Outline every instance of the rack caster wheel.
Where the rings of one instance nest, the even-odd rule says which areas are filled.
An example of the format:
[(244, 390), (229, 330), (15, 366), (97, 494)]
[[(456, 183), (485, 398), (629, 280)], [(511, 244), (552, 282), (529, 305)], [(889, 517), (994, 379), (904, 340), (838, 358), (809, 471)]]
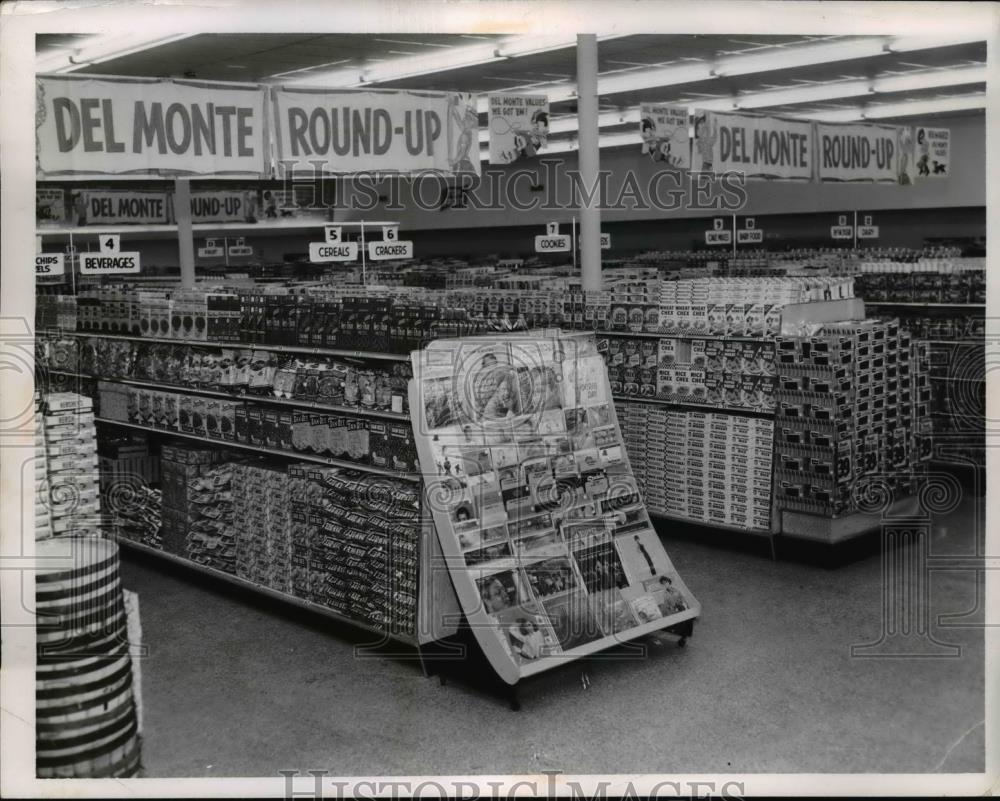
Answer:
[(678, 647), (682, 648), (686, 647), (687, 641), (687, 636), (683, 636), (679, 639), (678, 643)]

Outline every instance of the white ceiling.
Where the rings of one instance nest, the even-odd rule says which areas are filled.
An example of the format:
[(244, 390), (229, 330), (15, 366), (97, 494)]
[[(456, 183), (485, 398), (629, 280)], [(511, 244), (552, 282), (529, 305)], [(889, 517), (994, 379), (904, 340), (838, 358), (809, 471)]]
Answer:
[[(767, 95), (756, 99), (754, 110), (810, 116), (885, 104), (981, 95), (985, 90), (985, 75), (967, 70), (957, 80), (955, 70), (986, 65), (986, 40), (921, 48), (905, 52), (883, 52), (877, 37), (869, 37), (876, 46), (860, 57), (842, 58), (845, 51), (863, 37), (811, 36), (727, 35), (633, 35), (607, 38), (599, 43), (599, 90), (602, 111), (625, 112), (643, 102), (675, 102), (693, 105), (710, 100), (716, 108), (730, 108), (748, 94), (865, 81), (864, 93), (813, 101), (769, 105)], [(70, 65), (67, 72), (257, 82), (310, 82), (333, 86), (358, 85), (362, 73), (452, 56), (471, 49), (492, 51), (514, 40), (510, 37), (473, 34), (197, 34), (127, 50), (123, 56), (104, 51), (101, 62)], [(379, 87), (477, 92), (545, 90), (551, 94), (553, 119), (575, 113), (575, 50), (570, 39), (555, 49), (458, 67), (414, 69), (411, 75), (366, 84)], [(36, 46), (41, 60), (49, 64), (62, 54), (87, 59), (88, 39), (77, 35), (39, 35)], [(842, 53), (803, 59), (800, 66), (773, 69), (795, 52)], [(871, 91), (872, 86), (898, 87), (899, 81), (878, 82), (892, 76), (910, 76), (903, 91)], [(720, 70), (720, 75), (708, 75), (705, 66), (742, 62), (747, 70)], [(621, 126), (602, 128), (602, 133), (635, 129), (633, 121)], [(611, 92), (636, 78), (643, 88)], [(575, 136), (572, 130), (552, 138)]]

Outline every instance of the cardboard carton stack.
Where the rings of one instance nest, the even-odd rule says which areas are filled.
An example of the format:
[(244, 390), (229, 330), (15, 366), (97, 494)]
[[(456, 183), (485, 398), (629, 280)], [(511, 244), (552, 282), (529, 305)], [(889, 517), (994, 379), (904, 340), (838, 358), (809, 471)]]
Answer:
[(50, 512), (52, 533), (56, 536), (95, 529), (101, 524), (101, 509), (96, 435), (92, 400), (75, 393), (47, 393), (44, 398), (43, 413), (46, 460), (46, 481), (40, 494), (47, 500)]
[(826, 325), (812, 337), (778, 337), (778, 381), (776, 493), (779, 508), (830, 516), (849, 514), (865, 504), (873, 481), (897, 498), (913, 493), (929, 455), (930, 390), (925, 348), (912, 343), (908, 332), (899, 327), (898, 321), (867, 320)]
[(236, 574), (257, 584), (286, 593), (293, 593), (292, 560), (291, 480), (287, 472), (275, 467), (251, 464), (235, 464), (232, 488), (233, 502), (233, 524), (236, 543)]
[(223, 454), (215, 448), (185, 444), (163, 445), (160, 464), (162, 499), (162, 546), (165, 551), (182, 556), (187, 556), (187, 541), (189, 530), (195, 516), (195, 511), (192, 496), (191, 482), (204, 474), (222, 458)]
[(236, 544), (232, 492), (232, 481), (235, 465), (229, 461), (210, 466), (204, 473), (189, 480), (187, 499), (188, 503), (186, 547), (186, 556), (193, 561), (232, 574), (236, 574)]

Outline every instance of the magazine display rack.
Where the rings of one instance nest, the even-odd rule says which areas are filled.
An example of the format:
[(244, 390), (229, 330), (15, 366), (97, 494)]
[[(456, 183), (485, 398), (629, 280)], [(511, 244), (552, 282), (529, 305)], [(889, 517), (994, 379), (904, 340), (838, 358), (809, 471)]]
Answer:
[(676, 572), (650, 522), (626, 454), (604, 364), (592, 336), (544, 334), (438, 340), (412, 354), (414, 373), (410, 386), (410, 406), (418, 452), (425, 477), (426, 505), (433, 517), (442, 552), (471, 631), (496, 674), (509, 686), (572, 660), (678, 624), (686, 637), (701, 607)]

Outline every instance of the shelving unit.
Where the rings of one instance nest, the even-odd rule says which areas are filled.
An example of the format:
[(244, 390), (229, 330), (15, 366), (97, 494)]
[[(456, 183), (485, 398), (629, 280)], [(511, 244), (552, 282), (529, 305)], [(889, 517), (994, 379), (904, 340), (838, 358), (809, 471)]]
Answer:
[(204, 396), (230, 400), (238, 400), (260, 402), (318, 411), (345, 414), (362, 417), (371, 417), (406, 422), (410, 420), (406, 414), (351, 406), (334, 405), (299, 399), (289, 399), (245, 393), (232, 393), (204, 388), (196, 386), (147, 381), (124, 377), (104, 377), (51, 369), (48, 374), (65, 376), (88, 380), (93, 380), (167, 391), (171, 390), (189, 392)]
[(654, 404), (691, 411), (724, 413), (754, 417), (774, 418), (774, 410), (770, 411), (745, 407), (732, 407), (720, 405), (688, 403), (666, 399), (623, 395), (614, 395), (613, 399), (617, 401), (633, 402)]
[(250, 451), (291, 460), (307, 461), (331, 467), (337, 467), (356, 470), (367, 473), (412, 481), (420, 481), (420, 473), (406, 473), (384, 469), (360, 463), (309, 454), (308, 452), (288, 451), (231, 440), (212, 440), (200, 434), (194, 434), (168, 429), (99, 417), (94, 420), (99, 423), (183, 438), (204, 443), (209, 443), (222, 448), (232, 448)]
[(115, 334), (99, 332), (73, 331), (41, 331), (38, 333), (53, 336), (95, 337), (152, 344), (230, 349), (258, 350), (288, 353), (298, 353), (317, 356), (398, 361), (402, 362), (409, 361), (409, 355), (403, 354), (296, 346), (235, 342), (221, 342), (215, 341), (149, 337), (136, 334)]

